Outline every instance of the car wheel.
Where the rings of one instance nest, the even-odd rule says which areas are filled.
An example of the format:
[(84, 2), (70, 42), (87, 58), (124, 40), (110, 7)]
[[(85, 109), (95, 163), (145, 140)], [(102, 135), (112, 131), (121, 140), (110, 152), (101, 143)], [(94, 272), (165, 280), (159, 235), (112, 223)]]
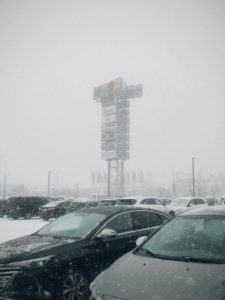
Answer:
[(169, 215), (173, 217), (175, 216), (175, 212), (171, 210), (170, 212), (169, 210)]
[(62, 279), (61, 287), (59, 290), (57, 299), (62, 300), (85, 300), (89, 299), (90, 294), (89, 289), (89, 283), (84, 274), (79, 271), (69, 270), (69, 271), (65, 273), (64, 277)]
[(31, 219), (32, 215), (32, 214), (28, 212), (24, 214), (24, 219)]
[(48, 221), (50, 219), (47, 217), (43, 217), (43, 220)]

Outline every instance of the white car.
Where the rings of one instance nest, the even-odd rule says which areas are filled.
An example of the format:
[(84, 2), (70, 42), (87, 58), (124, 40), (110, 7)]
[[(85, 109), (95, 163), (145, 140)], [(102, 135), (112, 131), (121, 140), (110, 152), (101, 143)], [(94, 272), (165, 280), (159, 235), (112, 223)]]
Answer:
[(202, 197), (178, 197), (180, 198), (175, 198), (171, 203), (166, 206), (169, 210), (169, 214), (171, 215), (175, 215), (189, 208), (194, 207), (207, 206), (207, 201)]
[(218, 201), (218, 205), (224, 205), (225, 203), (225, 194), (224, 196), (220, 197)]
[(124, 206), (131, 205), (135, 207), (139, 207), (150, 208), (169, 214), (169, 210), (165, 205), (159, 198), (151, 196), (150, 197), (144, 196), (130, 196), (128, 197), (124, 197), (117, 200), (117, 206)]

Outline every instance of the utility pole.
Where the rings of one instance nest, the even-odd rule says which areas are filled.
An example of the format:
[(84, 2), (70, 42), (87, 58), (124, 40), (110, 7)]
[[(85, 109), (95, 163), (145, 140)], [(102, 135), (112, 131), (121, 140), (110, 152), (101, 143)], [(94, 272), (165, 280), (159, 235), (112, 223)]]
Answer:
[(3, 200), (5, 200), (6, 196), (6, 186), (7, 174), (5, 174), (4, 177), (4, 181), (3, 194)]
[(50, 197), (50, 192), (51, 178), (51, 173), (54, 171), (50, 170), (48, 172), (48, 197)]
[(192, 195), (194, 198), (195, 194), (195, 159), (197, 158), (193, 157), (192, 158), (192, 189), (193, 187), (192, 191)]

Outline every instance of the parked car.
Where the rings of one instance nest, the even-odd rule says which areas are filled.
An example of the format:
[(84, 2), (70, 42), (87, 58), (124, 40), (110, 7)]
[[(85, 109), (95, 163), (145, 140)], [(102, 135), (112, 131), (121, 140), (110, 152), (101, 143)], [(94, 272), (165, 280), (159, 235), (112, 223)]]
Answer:
[(221, 196), (218, 201), (218, 205), (224, 205), (225, 203), (225, 196)]
[(165, 213), (169, 213), (169, 210), (165, 205), (161, 199), (156, 197), (136, 196), (126, 197), (118, 199), (116, 205), (121, 206), (128, 206), (143, 207), (156, 209)]
[(186, 300), (221, 300), (225, 299), (225, 249), (225, 209), (219, 206), (207, 207), (209, 206), (188, 210), (171, 219), (169, 222), (156, 231), (138, 247), (134, 250), (123, 256), (97, 277), (91, 285), (92, 295), (91, 299), (106, 300), (112, 299), (141, 300), (173, 300), (177, 299)]
[(6, 199), (2, 199), (1, 197), (0, 202), (0, 217), (4, 217), (5, 213), (6, 215), (6, 210), (7, 200)]
[(171, 203), (166, 206), (169, 210), (169, 214), (174, 215), (183, 211), (191, 207), (194, 207), (207, 206), (207, 201), (202, 197), (178, 197), (180, 198), (175, 198)]
[(219, 203), (219, 199), (213, 196), (205, 196), (205, 200), (206, 200), (208, 205), (211, 206), (218, 205)]
[(99, 201), (97, 199), (97, 201), (84, 198), (78, 198), (71, 202), (67, 208), (67, 213), (78, 210), (78, 209), (85, 208), (94, 207), (98, 206)]
[(22, 217), (26, 219), (28, 219), (34, 216), (38, 216), (39, 214), (39, 207), (51, 201), (51, 198), (45, 197), (32, 197), (28, 196), (26, 197), (10, 197), (7, 199), (6, 212), (7, 216), (16, 219)]
[(171, 203), (172, 201), (172, 199), (168, 198), (160, 198), (160, 200), (164, 203), (162, 204), (167, 205)]
[(104, 199), (106, 200), (101, 200), (98, 202), (98, 206), (112, 206), (116, 205), (118, 200), (116, 199)]
[(58, 218), (33, 234), (0, 244), (0, 298), (23, 300), (38, 299), (66, 300), (71, 299), (87, 300), (90, 293), (89, 285), (96, 275), (108, 267), (118, 258), (135, 247), (136, 239), (141, 236), (150, 234), (170, 218), (162, 213), (153, 210), (111, 206), (105, 207), (101, 207), (81, 209)]
[(40, 207), (39, 210), (39, 215), (42, 219), (47, 220), (51, 218), (56, 218), (63, 215), (67, 212), (67, 209), (72, 201), (70, 200), (58, 200), (46, 204)]

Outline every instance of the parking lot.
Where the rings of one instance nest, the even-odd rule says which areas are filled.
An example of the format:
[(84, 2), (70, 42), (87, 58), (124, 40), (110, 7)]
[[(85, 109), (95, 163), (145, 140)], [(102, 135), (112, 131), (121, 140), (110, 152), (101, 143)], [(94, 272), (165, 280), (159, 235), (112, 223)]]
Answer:
[(5, 218), (0, 218), (0, 229), (1, 227), (0, 234), (0, 243), (7, 241), (14, 238), (20, 237), (24, 235), (29, 234), (34, 232), (48, 223), (39, 218), (33, 218), (28, 220), (20, 219), (15, 220), (10, 218), (4, 217)]

